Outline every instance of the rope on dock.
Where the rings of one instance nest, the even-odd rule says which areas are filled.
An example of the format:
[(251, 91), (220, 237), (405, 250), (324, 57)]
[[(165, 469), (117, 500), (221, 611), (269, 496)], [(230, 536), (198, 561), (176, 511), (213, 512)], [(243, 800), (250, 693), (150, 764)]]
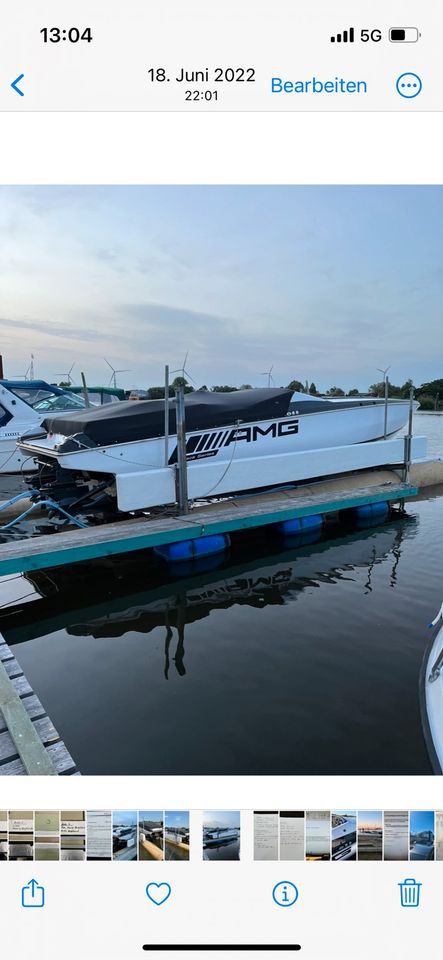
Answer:
[[(49, 507), (56, 510), (68, 519), (73, 524), (81, 528), (87, 528), (88, 524), (75, 517), (54, 501), (51, 499), (46, 499), (41, 501), (36, 501), (18, 516), (6, 524), (0, 527), (0, 531), (8, 530), (26, 518), (37, 507)], [(37, 490), (32, 490), (21, 493), (0, 505), (0, 511), (4, 510), (23, 499), (28, 499), (35, 495), (39, 495)]]

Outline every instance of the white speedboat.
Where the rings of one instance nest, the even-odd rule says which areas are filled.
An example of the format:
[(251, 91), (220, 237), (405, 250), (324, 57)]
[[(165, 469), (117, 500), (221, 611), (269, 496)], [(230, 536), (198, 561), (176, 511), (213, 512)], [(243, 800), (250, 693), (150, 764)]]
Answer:
[[(299, 479), (292, 454), (366, 443), (384, 437), (385, 401), (377, 398), (332, 400), (313, 397), (283, 389), (251, 389), (227, 393), (196, 391), (186, 396), (186, 454), (188, 466), (189, 495), (192, 499), (219, 496), (253, 489), (276, 486)], [(33, 458), (41, 469), (41, 488), (44, 493), (62, 501), (65, 506), (87, 496), (92, 504), (96, 491), (103, 501), (103, 490), (119, 511), (129, 512), (172, 503), (176, 500), (175, 486), (177, 455), (175, 403), (169, 400), (169, 439), (166, 459), (164, 430), (165, 418), (165, 401), (127, 401), (56, 418), (46, 416), (40, 436), (22, 438), (19, 445), (22, 454)], [(386, 435), (392, 436), (405, 425), (408, 417), (409, 400), (388, 400)]]
[(343, 860), (356, 859), (357, 842), (356, 823), (356, 817), (353, 815), (336, 815), (332, 814), (332, 827), (331, 831), (332, 839), (332, 860)]
[(18, 474), (22, 471), (26, 460), (26, 472), (38, 470), (36, 463), (20, 450), (17, 445), (17, 440), (29, 431), (33, 431), (41, 425), (44, 418), (49, 414), (53, 416), (63, 414), (67, 411), (77, 411), (85, 409), (84, 399), (74, 395), (63, 389), (40, 380), (25, 381), (20, 379), (16, 381), (2, 379), (0, 383), (0, 474)]
[(239, 838), (239, 828), (204, 828), (203, 839), (203, 846), (206, 847), (218, 846), (235, 841)]
[(441, 624), (432, 640), (424, 659), (421, 680), (421, 695), (422, 717), (426, 742), (432, 765), (436, 773), (442, 774), (443, 770), (443, 623), (443, 603), (437, 615), (429, 625), (431, 629)]

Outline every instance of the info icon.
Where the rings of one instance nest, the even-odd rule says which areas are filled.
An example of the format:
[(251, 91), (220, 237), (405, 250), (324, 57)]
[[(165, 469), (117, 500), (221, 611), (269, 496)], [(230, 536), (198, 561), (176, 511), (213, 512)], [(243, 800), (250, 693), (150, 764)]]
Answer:
[(298, 889), (291, 881), (281, 881), (274, 886), (272, 893), (274, 901), (278, 906), (287, 907), (294, 905), (298, 899), (299, 894)]

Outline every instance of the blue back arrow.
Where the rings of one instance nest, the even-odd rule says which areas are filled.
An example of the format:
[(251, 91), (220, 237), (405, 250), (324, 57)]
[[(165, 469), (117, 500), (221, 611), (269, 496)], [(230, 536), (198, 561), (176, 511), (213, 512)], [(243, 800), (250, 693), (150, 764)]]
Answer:
[(19, 89), (18, 84), (24, 78), (24, 74), (22, 72), (11, 84), (11, 86), (13, 90), (23, 97), (24, 95), (23, 91)]

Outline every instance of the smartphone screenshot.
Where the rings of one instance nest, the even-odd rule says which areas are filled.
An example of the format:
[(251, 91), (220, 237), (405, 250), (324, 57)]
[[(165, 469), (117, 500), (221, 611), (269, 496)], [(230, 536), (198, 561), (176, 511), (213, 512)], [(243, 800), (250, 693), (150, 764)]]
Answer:
[(442, 12), (436, 3), (261, 0), (91, 1), (22, 3), (4, 9), (0, 37), (0, 820), (0, 954), (9, 960), (137, 960), (303, 958), (310, 960), (439, 956), (438, 921), (443, 890), (443, 351)]

